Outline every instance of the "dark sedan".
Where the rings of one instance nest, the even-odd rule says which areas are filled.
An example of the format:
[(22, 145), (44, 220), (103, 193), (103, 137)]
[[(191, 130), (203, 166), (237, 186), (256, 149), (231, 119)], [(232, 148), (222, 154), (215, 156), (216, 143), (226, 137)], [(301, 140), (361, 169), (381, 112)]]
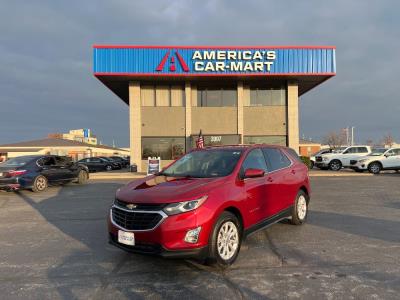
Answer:
[(122, 157), (118, 156), (111, 156), (110, 158), (117, 162), (121, 165), (122, 168), (126, 168), (129, 167), (130, 163), (128, 160)]
[(117, 169), (121, 169), (121, 165), (118, 163), (104, 157), (93, 157), (89, 158), (86, 158), (78, 161), (78, 163), (85, 165), (89, 170), (90, 172), (105, 171), (109, 171)]
[(79, 184), (85, 183), (89, 177), (89, 171), (87, 167), (83, 165), (74, 163), (68, 158), (54, 155), (36, 155), (34, 156), (24, 156), (13, 158), (2, 163), (0, 163), (0, 189), (10, 190), (29, 189), (35, 192), (40, 192), (45, 190), (50, 185), (63, 184), (75, 181)]

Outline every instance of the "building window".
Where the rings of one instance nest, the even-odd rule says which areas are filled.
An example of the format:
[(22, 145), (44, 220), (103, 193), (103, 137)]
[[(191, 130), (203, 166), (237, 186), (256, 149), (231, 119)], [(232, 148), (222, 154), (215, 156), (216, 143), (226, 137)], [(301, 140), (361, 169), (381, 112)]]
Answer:
[[(238, 135), (221, 135), (215, 134), (217, 135), (203, 135), (204, 141), (204, 145), (207, 146), (211, 146), (230, 145), (239, 144), (240, 142), (240, 136)], [(192, 148), (196, 148), (196, 141), (198, 137), (198, 135), (192, 135), (192, 141), (191, 139)]]
[(185, 106), (185, 94), (184, 87), (180, 85), (156, 85), (158, 86), (150, 85), (142, 85), (141, 88), (141, 105), (144, 106), (170, 107), (171, 106), (180, 107)]
[(197, 89), (197, 106), (200, 107), (237, 107), (237, 89)]
[(268, 144), (281, 145), (286, 146), (286, 136), (274, 136), (270, 135), (272, 136), (244, 136), (244, 144)]
[(255, 88), (251, 88), (250, 91), (250, 106), (281, 106), (286, 105), (286, 90), (281, 88), (277, 89)]
[(185, 153), (185, 137), (142, 137), (142, 159), (146, 159), (149, 157), (159, 157), (164, 160), (173, 160), (178, 158)]

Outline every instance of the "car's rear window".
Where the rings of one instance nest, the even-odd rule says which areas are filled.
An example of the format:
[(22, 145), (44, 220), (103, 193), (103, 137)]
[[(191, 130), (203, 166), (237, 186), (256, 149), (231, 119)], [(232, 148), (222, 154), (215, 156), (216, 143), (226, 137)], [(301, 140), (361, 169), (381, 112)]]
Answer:
[(0, 163), (0, 167), (19, 167), (24, 165), (29, 162), (33, 160), (33, 157), (26, 156), (22, 156), (20, 157), (12, 158), (4, 162)]
[(300, 157), (296, 152), (295, 150), (291, 148), (288, 148), (286, 149), (292, 158), (300, 162), (302, 162)]

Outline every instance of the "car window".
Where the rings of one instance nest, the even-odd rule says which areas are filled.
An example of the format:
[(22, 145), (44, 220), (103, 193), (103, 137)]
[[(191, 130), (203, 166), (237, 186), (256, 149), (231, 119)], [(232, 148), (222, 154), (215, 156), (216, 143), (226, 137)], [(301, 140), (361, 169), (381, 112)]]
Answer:
[(267, 169), (267, 165), (265, 159), (265, 158), (261, 150), (262, 149), (254, 149), (249, 153), (245, 159), (242, 164), (241, 170), (241, 174), (245, 174), (243, 173), (248, 169), (260, 169), (265, 171), (265, 172), (269, 171)]
[(280, 169), (287, 167), (291, 164), (291, 162), (287, 156), (279, 149), (275, 148), (264, 148), (263, 151), (269, 162), (271, 172), (272, 171)]
[(393, 156), (394, 154), (393, 150), (389, 150), (391, 151), (388, 151), (384, 154), (387, 156)]
[(393, 149), (394, 155), (397, 155), (395, 156), (400, 155), (400, 149)]
[(356, 153), (356, 148), (352, 147), (354, 148), (350, 148), (343, 152), (343, 154), (347, 154)]
[(232, 173), (238, 162), (242, 154), (242, 149), (214, 149), (212, 150), (195, 150), (183, 156), (174, 163), (162, 171), (160, 175), (177, 177), (184, 176), (203, 178), (220, 177), (226, 176)]
[(12, 158), (4, 162), (0, 163), (0, 166), (3, 167), (19, 167), (24, 165), (28, 163), (34, 159), (34, 158), (27, 156), (22, 156), (20, 157)]
[(358, 147), (356, 148), (357, 152), (358, 153), (368, 153), (368, 149), (365, 147)]
[(40, 159), (37, 162), (38, 165), (41, 166), (54, 166), (56, 164), (55, 161), (54, 157), (44, 157)]
[(291, 148), (287, 148), (287, 150), (293, 159), (295, 159), (300, 162), (302, 162), (300, 157), (296, 152), (295, 150)]
[(90, 158), (89, 160), (90, 162), (94, 162), (97, 163), (103, 161), (97, 158)]
[(61, 166), (66, 166), (70, 163), (70, 159), (66, 157), (59, 157), (57, 156), (55, 157), (56, 165)]

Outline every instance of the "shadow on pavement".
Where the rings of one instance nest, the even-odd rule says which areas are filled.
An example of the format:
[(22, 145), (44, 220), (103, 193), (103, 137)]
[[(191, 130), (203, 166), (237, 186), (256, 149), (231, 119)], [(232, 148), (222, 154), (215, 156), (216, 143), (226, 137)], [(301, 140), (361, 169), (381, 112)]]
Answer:
[[(286, 258), (280, 253), (281, 249), (273, 244), (268, 234), (269, 230), (262, 231), (246, 241), (236, 264), (230, 269), (222, 270), (200, 265), (191, 261), (163, 259), (156, 257), (128, 254), (108, 244), (106, 220), (115, 192), (122, 184), (106, 182), (97, 182), (82, 186), (66, 186), (60, 188), (58, 194), (39, 200), (37, 195), (29, 192), (17, 193), (21, 198), (45, 218), (47, 222), (72, 239), (73, 250), (66, 251), (63, 260), (47, 270), (47, 277), (62, 299), (86, 298), (130, 298), (134, 299), (153, 298), (195, 299), (220, 298), (267, 298), (256, 290), (261, 286), (250, 284), (248, 276), (255, 276), (262, 279), (261, 282), (271, 281), (271, 278), (265, 278), (264, 270), (287, 265)], [(400, 222), (342, 214), (317, 211), (313, 211), (309, 221), (313, 225), (390, 242), (399, 242), (398, 231), (389, 228), (399, 228)], [(314, 254), (305, 253), (299, 249), (288, 249), (293, 256), (302, 257), (301, 266), (307, 265), (307, 261), (321, 261), (321, 265), (329, 267), (341, 262), (326, 261)], [(386, 278), (384, 274), (377, 272), (373, 274), (365, 267), (358, 267), (369, 280), (372, 276)]]

